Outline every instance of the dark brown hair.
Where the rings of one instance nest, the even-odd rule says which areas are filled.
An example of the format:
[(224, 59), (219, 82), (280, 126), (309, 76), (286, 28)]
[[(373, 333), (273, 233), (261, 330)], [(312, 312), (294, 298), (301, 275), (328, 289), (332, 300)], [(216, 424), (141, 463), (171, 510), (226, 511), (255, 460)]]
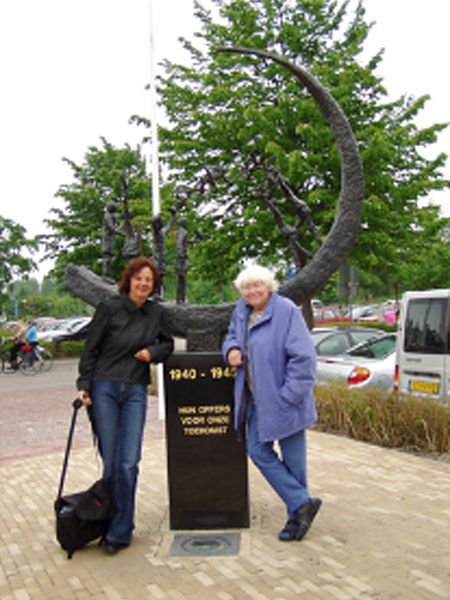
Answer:
[(130, 290), (130, 281), (133, 276), (147, 266), (152, 271), (153, 277), (153, 287), (150, 295), (156, 292), (160, 288), (161, 276), (159, 270), (152, 260), (144, 256), (140, 256), (130, 262), (122, 274), (120, 282), (118, 287), (119, 293), (124, 293), (128, 294)]

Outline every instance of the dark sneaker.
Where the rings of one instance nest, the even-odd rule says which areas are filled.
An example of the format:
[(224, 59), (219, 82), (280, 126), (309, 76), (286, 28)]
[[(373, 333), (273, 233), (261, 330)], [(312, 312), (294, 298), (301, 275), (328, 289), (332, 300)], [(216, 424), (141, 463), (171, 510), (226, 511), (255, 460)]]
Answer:
[(116, 554), (121, 550), (127, 547), (127, 546), (128, 545), (114, 542), (111, 542), (105, 539), (103, 539), (100, 544), (102, 547), (105, 553), (111, 556), (112, 556)]
[(297, 521), (293, 520), (288, 520), (286, 524), (279, 534), (277, 538), (281, 541), (290, 541), (294, 540), (298, 529), (298, 525)]
[(295, 514), (297, 523), (297, 530), (295, 534), (295, 540), (300, 541), (305, 536), (309, 529), (315, 517), (321, 506), (322, 502), (318, 497), (310, 499), (298, 509)]

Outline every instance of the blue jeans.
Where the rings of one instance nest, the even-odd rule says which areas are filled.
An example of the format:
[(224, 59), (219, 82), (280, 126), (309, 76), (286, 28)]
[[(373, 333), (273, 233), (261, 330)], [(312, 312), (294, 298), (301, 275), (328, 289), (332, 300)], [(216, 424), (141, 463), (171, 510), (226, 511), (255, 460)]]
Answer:
[(296, 510), (310, 498), (307, 486), (306, 441), (306, 436), (304, 430), (278, 441), (281, 452), (281, 459), (275, 450), (273, 442), (260, 442), (257, 425), (257, 406), (253, 404), (253, 398), (248, 391), (246, 399), (247, 445), (247, 452), (252, 460), (275, 491), (286, 504), (288, 519), (294, 519)]
[(128, 545), (131, 541), (134, 524), (135, 500), (138, 471), (138, 465), (140, 461), (143, 432), (146, 417), (147, 399), (147, 390), (145, 385), (137, 384), (128, 384), (112, 381), (94, 380), (91, 387), (94, 423), (98, 437), (99, 447), (103, 462), (103, 476), (111, 486), (116, 512), (110, 524), (106, 537), (109, 542)]

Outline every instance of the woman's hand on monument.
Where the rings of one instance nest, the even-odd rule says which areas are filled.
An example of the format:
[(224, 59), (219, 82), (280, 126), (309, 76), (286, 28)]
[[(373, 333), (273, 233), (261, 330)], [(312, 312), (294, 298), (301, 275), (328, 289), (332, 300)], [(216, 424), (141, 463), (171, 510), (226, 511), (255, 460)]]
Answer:
[(242, 352), (237, 348), (233, 348), (228, 352), (227, 359), (228, 363), (233, 367), (238, 367), (242, 365), (243, 363), (243, 359)]

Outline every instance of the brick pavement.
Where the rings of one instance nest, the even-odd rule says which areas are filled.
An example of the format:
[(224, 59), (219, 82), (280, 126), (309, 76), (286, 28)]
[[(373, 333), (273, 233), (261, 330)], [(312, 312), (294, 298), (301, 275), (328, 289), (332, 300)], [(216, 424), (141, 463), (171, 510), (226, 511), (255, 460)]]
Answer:
[[(70, 412), (65, 407), (62, 421), (49, 435), (49, 446), (33, 445), (34, 437), (22, 439), (15, 458), (2, 447), (0, 513), (0, 596), (1, 600), (229, 600), (353, 599), (416, 600), (450, 598), (450, 469), (449, 465), (313, 431), (308, 436), (311, 492), (324, 500), (323, 507), (306, 538), (300, 543), (281, 544), (276, 537), (284, 519), (282, 504), (256, 470), (250, 465), (251, 528), (242, 531), (239, 555), (228, 557), (170, 557), (169, 552), (174, 534), (168, 527), (168, 508), (164, 437), (161, 423), (157, 421), (156, 399), (151, 399), (137, 499), (136, 532), (131, 547), (113, 557), (106, 557), (95, 544), (79, 552), (69, 562), (55, 540), (53, 504), (61, 467), (63, 444), (57, 430), (66, 433)], [(78, 443), (71, 456), (66, 491), (77, 491), (86, 487), (100, 474), (100, 465), (90, 444), (88, 431), (77, 427)], [(3, 419), (5, 396), (0, 392), (0, 405)], [(66, 398), (66, 391), (60, 389), (60, 398)]]
[[(65, 447), (71, 414), (71, 403), (76, 396), (75, 382), (78, 361), (72, 360), (55, 362), (54, 372), (41, 373), (33, 377), (25, 377), (19, 373), (15, 375), (4, 375), (0, 377), (0, 465), (10, 460), (34, 456), (52, 451), (58, 451)], [(74, 449), (92, 446), (91, 430), (85, 411), (80, 411), (74, 443)], [(162, 422), (157, 420), (158, 406), (152, 402), (149, 406), (149, 418), (147, 422), (148, 435), (162, 437), (164, 428)]]

